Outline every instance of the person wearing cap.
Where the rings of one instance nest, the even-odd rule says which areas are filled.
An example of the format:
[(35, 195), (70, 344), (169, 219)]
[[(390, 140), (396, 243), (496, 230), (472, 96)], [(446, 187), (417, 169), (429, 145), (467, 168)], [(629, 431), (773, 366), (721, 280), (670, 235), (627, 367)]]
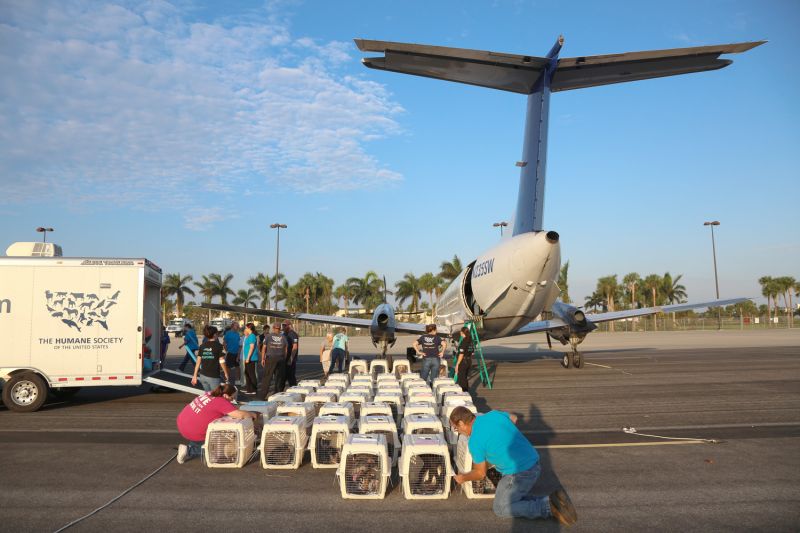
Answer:
[(285, 374), (288, 349), (286, 338), (281, 332), (281, 327), (277, 322), (271, 326), (271, 333), (265, 334), (264, 340), (260, 354), (260, 358), (261, 366), (264, 367), (264, 374), (258, 386), (258, 393), (257, 397), (263, 400), (267, 399), (273, 375), (275, 376), (276, 386), (276, 392), (283, 391), (282, 387), (285, 382)]
[(496, 487), (493, 509), (496, 515), (502, 518), (555, 518), (560, 524), (569, 526), (577, 522), (577, 514), (565, 490), (560, 488), (547, 496), (535, 496), (530, 493), (542, 473), (538, 452), (516, 426), (517, 416), (503, 411), (492, 411), (476, 416), (468, 409), (460, 405), (452, 411), (449, 421), (454, 432), (469, 438), (468, 447), (473, 460), (471, 472), (457, 474), (453, 479), (460, 485), (466, 482), (478, 481), (485, 478), (490, 463), (502, 476)]
[(293, 329), (291, 321), (285, 320), (283, 323), (283, 333), (287, 342), (287, 356), (285, 378), (279, 390), (283, 390), (287, 380), (289, 386), (297, 386), (296, 372), (297, 358), (299, 346), (299, 336)]
[(423, 359), (420, 374), (421, 378), (431, 385), (433, 381), (438, 377), (441, 359), (444, 355), (447, 344), (445, 340), (437, 334), (435, 323), (426, 325), (426, 333), (418, 338), (414, 343), (414, 347), (417, 353), (423, 353)]

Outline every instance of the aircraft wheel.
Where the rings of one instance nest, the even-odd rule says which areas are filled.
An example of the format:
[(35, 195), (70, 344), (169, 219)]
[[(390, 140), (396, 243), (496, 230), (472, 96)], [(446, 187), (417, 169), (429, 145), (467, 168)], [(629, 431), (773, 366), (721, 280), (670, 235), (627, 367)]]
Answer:
[(577, 368), (582, 368), (583, 366), (583, 355), (579, 352), (575, 352), (572, 356), (572, 362), (574, 367)]
[(571, 362), (570, 357), (568, 353), (564, 353), (562, 358), (561, 365), (565, 368), (570, 368), (571, 364)]

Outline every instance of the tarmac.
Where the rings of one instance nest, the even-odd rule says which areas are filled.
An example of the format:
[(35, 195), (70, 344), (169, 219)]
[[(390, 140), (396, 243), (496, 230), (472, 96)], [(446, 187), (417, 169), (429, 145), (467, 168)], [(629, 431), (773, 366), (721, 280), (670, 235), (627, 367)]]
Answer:
[[(800, 531), (800, 330), (591, 334), (582, 346), (586, 364), (583, 369), (563, 369), (560, 364), (561, 346), (549, 350), (541, 334), (488, 342), (485, 347), (494, 388), (484, 388), (474, 374), (472, 390), (478, 410), (501, 409), (520, 414), (519, 426), (539, 450), (544, 473), (535, 491), (545, 495), (561, 484), (569, 493), (580, 517), (572, 531), (739, 531), (743, 530)], [(503, 520), (492, 514), (490, 500), (468, 500), (457, 488), (446, 501), (405, 500), (397, 482), (384, 500), (342, 500), (332, 470), (313, 470), (307, 457), (300, 470), (263, 470), (256, 461), (239, 470), (208, 469), (196, 459), (179, 466), (175, 461), (117, 501), (68, 531), (135, 531), (167, 529), (171, 531), (245, 531), (249, 530), (310, 531), (554, 531), (563, 529), (551, 520)], [(38, 413), (18, 414), (0, 408), (1, 531), (54, 531), (106, 503), (171, 459), (180, 440), (174, 419), (192, 395), (174, 392), (153, 393), (146, 387), (84, 389), (69, 402), (50, 402)], [(302, 338), (298, 377), (320, 377), (319, 338)], [(357, 357), (371, 358), (374, 351), (367, 338), (354, 338), (350, 350)], [(718, 443), (672, 440), (626, 434), (625, 426), (653, 436), (711, 439)], [(401, 337), (392, 352), (402, 358), (411, 337)], [(170, 366), (178, 363), (177, 344), (172, 340)]]

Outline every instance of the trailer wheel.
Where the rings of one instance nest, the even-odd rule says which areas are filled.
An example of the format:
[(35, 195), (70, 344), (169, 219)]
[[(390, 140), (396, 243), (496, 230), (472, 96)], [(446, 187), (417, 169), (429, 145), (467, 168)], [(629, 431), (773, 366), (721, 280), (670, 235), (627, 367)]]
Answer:
[(47, 397), (48, 388), (44, 380), (36, 374), (29, 372), (24, 372), (13, 376), (4, 384), (2, 394), (3, 403), (9, 410), (19, 412), (30, 412), (37, 411), (44, 403)]

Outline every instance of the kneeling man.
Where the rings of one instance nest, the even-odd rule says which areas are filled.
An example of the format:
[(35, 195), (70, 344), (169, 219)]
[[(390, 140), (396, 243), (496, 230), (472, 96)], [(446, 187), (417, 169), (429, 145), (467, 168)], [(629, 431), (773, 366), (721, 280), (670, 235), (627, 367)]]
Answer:
[(469, 437), (469, 450), (474, 462), (471, 472), (455, 475), (457, 484), (483, 479), (487, 472), (487, 463), (492, 464), (503, 476), (497, 485), (493, 508), (499, 517), (544, 518), (553, 517), (564, 525), (573, 525), (577, 519), (576, 512), (565, 490), (559, 489), (548, 496), (535, 496), (530, 493), (541, 474), (538, 452), (516, 426), (516, 415), (500, 411), (492, 411), (477, 417), (464, 407), (455, 408), (450, 417), (451, 427), (460, 434)]

